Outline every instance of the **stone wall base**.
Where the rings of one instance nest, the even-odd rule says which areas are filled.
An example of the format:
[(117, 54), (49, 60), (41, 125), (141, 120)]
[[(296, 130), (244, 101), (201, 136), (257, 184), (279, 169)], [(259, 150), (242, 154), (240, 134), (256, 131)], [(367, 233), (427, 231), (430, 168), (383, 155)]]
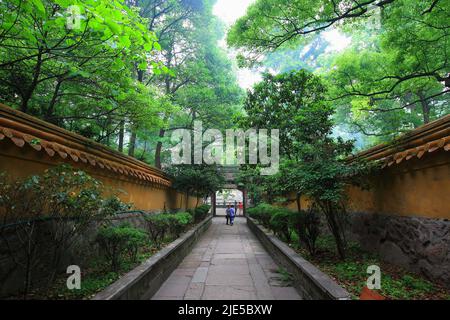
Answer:
[(408, 217), (381, 215), (361, 213), (354, 213), (351, 217), (351, 228), (352, 238), (355, 238), (366, 251), (378, 252), (383, 260), (402, 267), (413, 272), (419, 273), (450, 288), (450, 221), (446, 219), (435, 219), (412, 217)]

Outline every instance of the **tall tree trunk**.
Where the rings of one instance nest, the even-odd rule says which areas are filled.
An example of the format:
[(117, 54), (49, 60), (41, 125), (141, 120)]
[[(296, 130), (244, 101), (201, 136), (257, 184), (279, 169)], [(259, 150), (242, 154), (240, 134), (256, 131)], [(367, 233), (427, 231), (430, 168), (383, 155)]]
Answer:
[(43, 49), (39, 48), (39, 52), (37, 56), (37, 59), (33, 74), (33, 79), (30, 85), (23, 95), (22, 94), (22, 99), (20, 109), (21, 111), (26, 113), (28, 110), (28, 103), (32, 96), (34, 91), (36, 88), (38, 84), (41, 71), (42, 63), (42, 50)]
[(55, 111), (55, 106), (58, 99), (59, 90), (60, 90), (63, 79), (58, 79), (54, 90), (53, 95), (48, 108), (47, 109), (45, 116), (45, 120), (52, 123), (57, 124), (55, 120), (51, 118), (53, 118)]
[(344, 260), (346, 256), (346, 242), (345, 238), (343, 234), (346, 231), (342, 229), (341, 222), (340, 224), (338, 220), (339, 218), (334, 205), (330, 201), (326, 201), (319, 204), (322, 210), (325, 214), (327, 220), (328, 226), (334, 238), (339, 257)]
[(110, 127), (112, 122), (111, 116), (109, 115), (108, 114), (107, 119), (105, 125), (105, 132), (106, 138), (105, 142), (108, 147), (112, 146), (111, 145), (111, 134), (113, 133)]
[(200, 198), (197, 196), (196, 204), (195, 208), (197, 208), (198, 207)]
[[(164, 137), (165, 133), (165, 129), (161, 128), (159, 132), (159, 140), (157, 143), (155, 151), (155, 167), (161, 169), (161, 158), (162, 144), (161, 139)], [(172, 90), (171, 89), (171, 81), (170, 76), (166, 76), (164, 81), (165, 83), (165, 93), (168, 95), (173, 94)], [(168, 53), (166, 66), (169, 68), (171, 67), (172, 56), (172, 52), (170, 50)], [(165, 121), (167, 117), (167, 114), (164, 118)]]
[(133, 130), (130, 137), (128, 152), (128, 155), (134, 157), (135, 152), (136, 136), (136, 131)]
[[(134, 157), (135, 151), (136, 141), (137, 135), (136, 130), (137, 128), (132, 127), (131, 132), (130, 140), (129, 144), (128, 155)], [(138, 70), (137, 73), (137, 80), (142, 83), (143, 81), (144, 76), (144, 72), (142, 70)]]
[(422, 91), (421, 90), (418, 94), (418, 96), (419, 96), (422, 108), (423, 118), (424, 124), (426, 124), (430, 122), (430, 107)]
[(125, 121), (123, 120), (120, 121), (119, 136), (118, 147), (118, 151), (123, 152), (124, 140), (124, 133)]
[[(162, 142), (160, 141), (159, 140), (156, 147), (155, 156), (155, 167), (160, 169), (161, 167), (161, 160)], [(165, 134), (165, 129), (160, 129), (159, 136), (159, 138), (163, 138)]]

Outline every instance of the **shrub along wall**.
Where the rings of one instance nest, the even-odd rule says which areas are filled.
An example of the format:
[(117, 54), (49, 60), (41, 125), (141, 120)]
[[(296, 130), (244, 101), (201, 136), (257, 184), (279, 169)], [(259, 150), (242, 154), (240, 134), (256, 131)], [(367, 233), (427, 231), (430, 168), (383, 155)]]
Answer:
[[(380, 162), (382, 168), (376, 173), (368, 177), (371, 186), (370, 190), (362, 190), (356, 187), (349, 187), (347, 193), (347, 209), (350, 215), (350, 231), (365, 249), (378, 252), (383, 259), (446, 284), (450, 287), (450, 204), (448, 200), (450, 192), (450, 115), (414, 130), (387, 145), (380, 145), (356, 155), (360, 158)], [(301, 197), (302, 208), (309, 207), (309, 202), (306, 197)], [(297, 209), (296, 201), (292, 201), (287, 206), (293, 210)], [(290, 195), (289, 199), (295, 199), (295, 195)]]
[(192, 249), (199, 238), (210, 226), (212, 217), (210, 215), (198, 223), (190, 230), (174, 241), (169, 244), (154, 255), (113, 283), (105, 289), (94, 296), (92, 300), (135, 300), (139, 299), (148, 300), (155, 294), (183, 259)]
[[(142, 212), (117, 214), (91, 222), (84, 232), (78, 236), (76, 242), (63, 254), (58, 273), (64, 273), (68, 265), (79, 265), (83, 271), (89, 264), (90, 260), (102, 257), (111, 262), (111, 272), (117, 267), (117, 259), (120, 259), (121, 252), (130, 248), (119, 248), (129, 244), (131, 239), (137, 243), (142, 240), (157, 246), (170, 235), (172, 240), (185, 231), (187, 226), (205, 219), (211, 207), (203, 205), (190, 213), (186, 212), (174, 213), (148, 213)], [(6, 249), (4, 238), (0, 243), (0, 298), (18, 294), (23, 291), (25, 274), (23, 266), (19, 266), (11, 257), (10, 250), (15, 251), (15, 260), (22, 262), (26, 261), (21, 243), (17, 238), (18, 232), (3, 232), (2, 237), (7, 238), (8, 243), (13, 247)], [(38, 252), (36, 258), (31, 259), (34, 263), (31, 278), (31, 289), (45, 284), (49, 275), (49, 268), (51, 257), (49, 248), (54, 246), (50, 230), (55, 229), (55, 224), (50, 221), (43, 221), (35, 225), (41, 230), (34, 231), (41, 236), (36, 246)], [(110, 248), (116, 245), (118, 246), (115, 259), (111, 255)], [(157, 232), (152, 236), (151, 232), (155, 230), (154, 221), (164, 221), (156, 226)]]
[[(2, 239), (0, 247), (0, 297), (7, 297), (13, 295), (17, 295), (24, 290), (25, 266), (17, 265), (16, 260), (20, 263), (27, 261), (22, 243), (18, 238), (19, 235), (15, 228), (2, 231)], [(35, 225), (40, 230), (35, 230), (35, 234), (40, 234), (39, 241), (34, 243), (35, 249), (39, 252), (36, 252), (35, 257), (30, 259), (33, 263), (30, 287), (36, 287), (45, 284), (49, 274), (48, 265), (50, 264), (51, 256), (48, 248), (52, 248), (54, 244), (51, 238), (51, 234), (50, 230), (55, 226), (49, 221), (41, 221)], [(60, 263), (61, 268), (58, 272), (64, 272), (66, 267), (73, 264), (82, 267), (93, 257), (100, 255), (96, 241), (97, 232), (103, 221), (91, 222), (85, 231), (70, 248), (64, 254)], [(143, 225), (144, 217), (140, 214), (120, 214), (115, 216), (108, 218), (113, 224), (119, 224), (128, 221), (134, 225)], [(11, 257), (11, 251), (15, 253), (14, 261)], [(5, 244), (6, 240), (11, 247), (7, 248)]]

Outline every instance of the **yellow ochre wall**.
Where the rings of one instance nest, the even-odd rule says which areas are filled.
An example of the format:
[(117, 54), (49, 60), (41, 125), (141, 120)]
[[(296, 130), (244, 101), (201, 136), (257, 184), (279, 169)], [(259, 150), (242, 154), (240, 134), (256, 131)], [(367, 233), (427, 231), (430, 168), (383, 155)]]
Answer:
[(348, 188), (348, 207), (350, 212), (360, 212), (407, 216), (416, 216), (430, 218), (450, 218), (450, 152), (442, 149), (426, 155), (420, 159), (415, 158), (381, 170), (378, 174), (369, 179), (372, 185), (369, 191), (364, 191), (355, 187)]
[[(357, 159), (378, 162), (381, 168), (377, 170), (371, 175), (366, 177), (369, 187), (367, 191), (354, 186), (347, 187), (347, 210), (351, 213), (361, 213), (408, 217), (416, 217), (436, 219), (450, 219), (450, 114), (441, 118), (417, 128), (386, 144), (381, 144), (359, 153), (347, 159), (348, 163)], [(292, 200), (286, 205), (291, 209), (296, 210), (295, 194), (290, 194), (288, 198)], [(301, 197), (302, 208), (307, 208), (309, 203), (307, 197)]]
[(0, 172), (6, 172), (11, 179), (23, 178), (35, 174), (39, 174), (50, 167), (65, 163), (82, 170), (101, 181), (110, 189), (123, 191), (118, 194), (122, 201), (132, 204), (134, 209), (149, 211), (174, 210), (191, 208), (196, 205), (197, 199), (178, 192), (172, 188), (170, 179), (160, 170), (89, 139), (1, 104), (0, 105)]
[[(443, 149), (425, 155), (420, 159), (416, 158), (382, 169), (372, 176), (367, 177), (370, 187), (367, 191), (354, 186), (347, 188), (347, 211), (354, 213), (365, 213), (417, 217), (450, 219), (450, 152)], [(295, 201), (295, 194), (290, 194), (287, 207), (293, 210), (297, 210), (297, 205)], [(307, 197), (301, 196), (301, 208), (307, 208), (309, 204)]]
[[(92, 176), (103, 182), (108, 187), (125, 191), (125, 193), (121, 193), (120, 197), (122, 201), (133, 204), (134, 209), (152, 211), (166, 210), (182, 209), (186, 209), (186, 196), (169, 187), (148, 184), (121, 174), (91, 166), (80, 162), (76, 163), (68, 160), (64, 160), (57, 156), (51, 157), (42, 151), (38, 152), (32, 148), (27, 144), (20, 148), (15, 145), (8, 139), (4, 139), (0, 141), (0, 172), (6, 172), (10, 177), (19, 178), (41, 173), (46, 169), (59, 163), (67, 163), (74, 167), (86, 171)], [(189, 201), (188, 208), (196, 206), (196, 197), (189, 197)]]

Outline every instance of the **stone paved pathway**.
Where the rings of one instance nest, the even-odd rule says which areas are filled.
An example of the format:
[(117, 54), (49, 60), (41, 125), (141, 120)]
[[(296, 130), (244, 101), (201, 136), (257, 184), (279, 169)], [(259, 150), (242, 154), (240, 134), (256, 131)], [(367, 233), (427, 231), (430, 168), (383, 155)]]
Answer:
[(199, 240), (191, 252), (171, 275), (152, 299), (159, 300), (257, 300), (300, 300), (301, 298), (294, 288), (283, 283), (282, 275), (278, 273), (279, 268), (260, 243), (247, 227), (245, 218), (237, 218), (234, 226), (226, 226), (224, 217), (216, 217), (208, 230)]

